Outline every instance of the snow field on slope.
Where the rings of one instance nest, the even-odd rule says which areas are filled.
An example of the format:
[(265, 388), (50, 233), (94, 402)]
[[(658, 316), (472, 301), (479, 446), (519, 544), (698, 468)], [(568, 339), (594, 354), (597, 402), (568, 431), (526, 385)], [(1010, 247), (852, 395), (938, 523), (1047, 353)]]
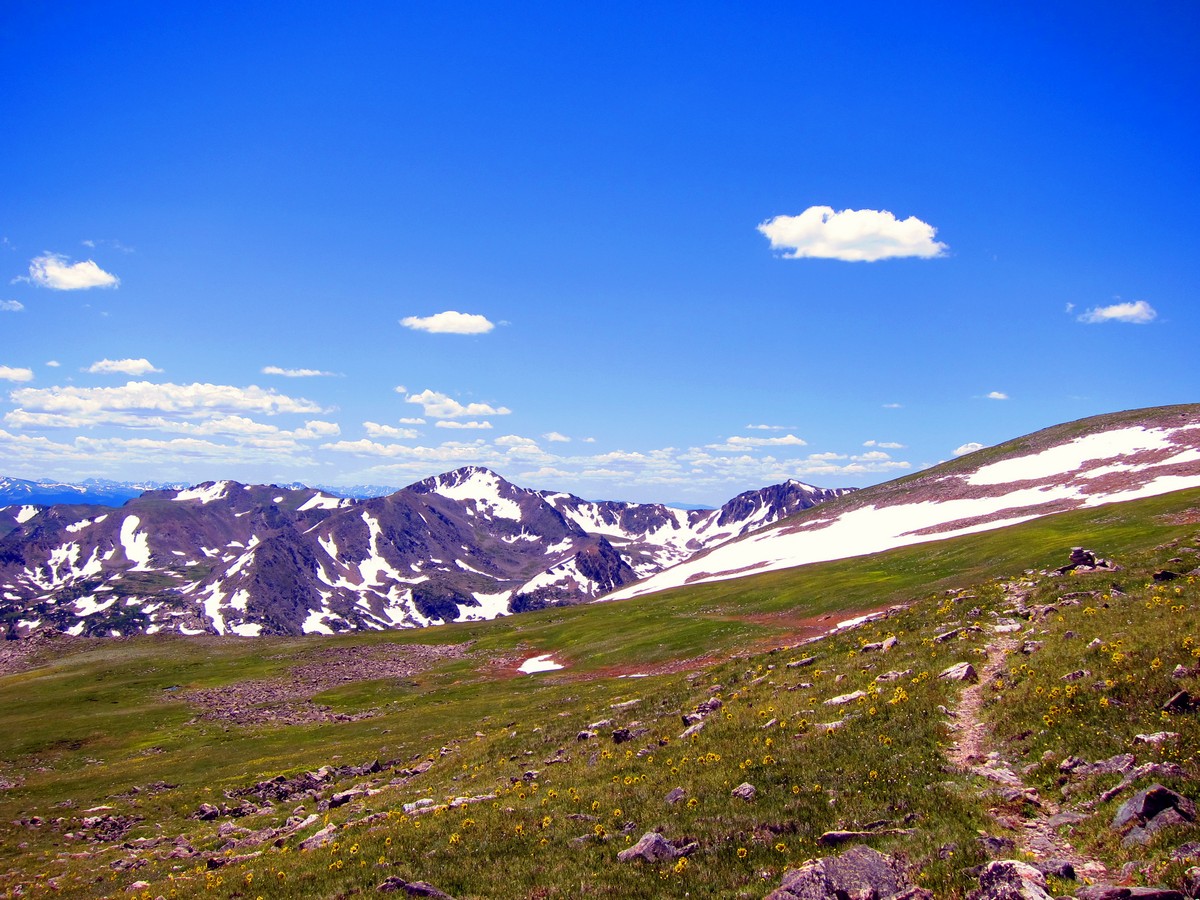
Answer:
[[(1127, 501), (1200, 486), (1199, 475), (1162, 475), (1139, 487), (1110, 494), (1086, 494), (1079, 485), (1046, 485), (1015, 490), (999, 496), (904, 504), (878, 508), (872, 506), (851, 510), (836, 518), (817, 518), (798, 530), (776, 529), (716, 548), (705, 556), (679, 565), (641, 583), (608, 595), (603, 599), (622, 599), (691, 583), (712, 582), (813, 563), (853, 557), (915, 544), (1000, 528), (1037, 518), (1037, 514), (1019, 514), (1022, 508), (1073, 499), (1088, 507)], [(1076, 480), (1088, 480), (1095, 472), (1112, 467), (1112, 455), (1123, 455), (1160, 445), (1140, 428), (1097, 434), (1085, 448), (1074, 442), (1044, 451), (1056, 461), (1054, 469), (1040, 463), (1041, 454), (994, 464), (979, 469), (988, 478), (996, 478), (995, 466), (1021, 462), (1021, 466), (1008, 467), (1007, 472), (1019, 481), (1061, 474), (1060, 466), (1075, 466), (1069, 470)], [(1014, 515), (933, 533), (916, 533), (950, 523), (995, 514), (1012, 509)], [(1099, 460), (1102, 451), (1108, 458), (1094, 470), (1075, 472), (1085, 460)]]
[(492, 473), (475, 472), (460, 484), (456, 485), (445, 484), (440, 477), (437, 481), (436, 493), (449, 499), (461, 501), (474, 500), (480, 506), (487, 506), (494, 517), (519, 521), (522, 517), (520, 506), (516, 502), (501, 496), (499, 492), (499, 477)]

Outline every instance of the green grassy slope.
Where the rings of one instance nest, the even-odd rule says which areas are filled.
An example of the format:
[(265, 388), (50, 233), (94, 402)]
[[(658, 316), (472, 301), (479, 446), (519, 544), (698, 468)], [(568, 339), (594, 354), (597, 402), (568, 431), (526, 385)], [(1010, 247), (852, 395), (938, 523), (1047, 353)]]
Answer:
[[(1057, 761), (1071, 753), (1093, 760), (1123, 750), (1179, 762), (1188, 774), (1170, 785), (1195, 798), (1196, 713), (1161, 717), (1162, 694), (1192, 682), (1169, 678), (1200, 641), (1200, 589), (1188, 578), (1157, 586), (1148, 574), (1174, 557), (1195, 568), (1200, 490), (1040, 519), (1020, 526), (853, 559), (677, 590), (630, 601), (542, 611), (496, 621), (400, 632), (294, 639), (142, 638), (53, 642), (39, 666), (0, 679), (0, 849), (0, 891), (88, 897), (120, 894), (140, 879), (151, 896), (335, 897), (372, 889), (388, 876), (427, 880), (455, 897), (659, 896), (763, 896), (789, 865), (829, 852), (815, 843), (823, 831), (883, 821), (912, 833), (875, 838), (872, 844), (905, 857), (916, 879), (944, 897), (966, 894), (969, 867), (986, 859), (978, 833), (1005, 834), (975, 778), (946, 768), (949, 733), (938, 706), (953, 706), (959, 688), (932, 677), (953, 662), (981, 659), (990, 629), (938, 644), (932, 635), (969, 621), (991, 624), (1007, 603), (1001, 581), (1063, 564), (1071, 546), (1086, 545), (1126, 565), (1118, 575), (1035, 579), (1030, 602), (1084, 589), (1108, 596), (1030, 623), (1044, 649), (1011, 660), (984, 707), (1004, 748), (1046, 794), (1059, 789)], [(202, 802), (237, 804), (226, 795), (260, 780), (378, 759), (399, 764), (378, 775), (342, 778), (316, 798), (298, 798), (235, 821), (237, 828), (279, 827), (298, 808), (320, 819), (296, 835), (224, 850), (240, 833), (218, 834), (222, 822), (189, 818)], [(348, 720), (259, 725), (206, 717), (186, 696), (215, 689), (245, 704), (321, 705)], [(700, 844), (684, 864), (617, 864), (616, 853), (650, 829)], [(423, 645), (458, 648), (458, 654), (404, 677), (378, 676), (371, 656)], [(1095, 806), (1080, 838), (1115, 866), (1134, 856), (1103, 827), (1118, 800)], [(783, 649), (855, 613), (907, 604), (894, 616), (798, 649)], [(1197, 830), (1171, 829), (1141, 855), (1157, 876), (1175, 877), (1168, 851)], [(713, 695), (724, 701), (695, 738), (680, 742), (681, 715)], [(402, 812), (406, 802), (495, 795), (493, 799), (416, 815)], [(566, 668), (530, 677), (514, 673), (525, 657), (551, 651)], [(1063, 695), (1062, 673), (1087, 668), (1105, 688)], [(334, 846), (302, 852), (297, 844), (327, 822), (342, 826)], [(293, 673), (341, 659), (336, 679), (313, 686)], [(358, 783), (381, 791), (328, 810), (320, 802)], [(85, 817), (119, 816), (124, 833), (97, 840)], [(901, 643), (885, 657), (865, 656), (857, 648), (892, 633)], [(1152, 749), (1134, 743), (1135, 733), (1168, 729), (1180, 736)], [(828, 707), (824, 700), (858, 689), (869, 693), (849, 707)], [(747, 780), (759, 790), (753, 803), (730, 798), (730, 790)], [(614, 744), (611, 731), (633, 723), (636, 739)], [(614, 720), (586, 742), (576, 734), (603, 718)], [(178, 837), (202, 856), (168, 856)], [(873, 681), (887, 668), (908, 673), (894, 683)], [(819, 730), (848, 710), (853, 714), (834, 732)], [(947, 601), (950, 589), (975, 595), (961, 604)], [(266, 684), (258, 694), (238, 694), (246, 682)], [(1105, 652), (1085, 649), (1090, 634), (1103, 641)], [(786, 667), (807, 654), (818, 657), (810, 666)], [(664, 802), (672, 788), (682, 788), (682, 802)], [(261, 854), (222, 866), (222, 858)], [(1114, 576), (1126, 593), (1112, 598)]]

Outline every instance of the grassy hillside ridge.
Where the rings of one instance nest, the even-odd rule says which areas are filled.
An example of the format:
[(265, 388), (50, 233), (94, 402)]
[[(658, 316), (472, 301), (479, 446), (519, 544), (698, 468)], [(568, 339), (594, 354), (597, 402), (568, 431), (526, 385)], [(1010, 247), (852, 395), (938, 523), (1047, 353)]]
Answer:
[[(1015, 527), (865, 557), (678, 590), (631, 601), (550, 610), (489, 622), (398, 632), (301, 639), (144, 639), (51, 641), (34, 667), (0, 678), (0, 780), (0, 891), (52, 889), (65, 896), (111, 896), (144, 879), (147, 896), (340, 896), (373, 889), (388, 876), (427, 880), (455, 897), (681, 896), (701, 883), (710, 896), (763, 896), (788, 866), (831, 851), (815, 843), (824, 830), (881, 822), (909, 834), (875, 837), (873, 846), (903, 855), (917, 880), (941, 896), (963, 896), (971, 882), (967, 869), (987, 858), (977, 834), (1020, 836), (987, 812), (997, 804), (970, 772), (944, 771), (951, 734), (938, 706), (953, 707), (959, 689), (933, 677), (955, 661), (983, 659), (992, 624), (1008, 616), (1006, 584), (1065, 562), (1071, 545), (1089, 546), (1127, 566), (1121, 574), (1034, 580), (1027, 603), (1081, 589), (1111, 596), (1023, 623), (1044, 648), (1007, 664), (1003, 690), (989, 690), (983, 712), (1044, 795), (1059, 790), (1057, 763), (1071, 753), (1093, 761), (1117, 747), (1184, 765), (1187, 776), (1167, 784), (1195, 798), (1196, 714), (1169, 716), (1170, 742), (1150, 748), (1132, 742), (1161, 719), (1159, 698), (1200, 637), (1195, 580), (1181, 579), (1161, 591), (1148, 574), (1178, 558), (1194, 569), (1200, 490), (1050, 517)], [(378, 760), (396, 765), (369, 775), (334, 775), (315, 797), (296, 797), (246, 816), (190, 819), (201, 803), (238, 807), (240, 792), (265, 779)], [(1089, 705), (1067, 715), (1064, 699), (1043, 697), (1073, 668), (1101, 671), (1080, 639), (1086, 625), (1108, 646), (1105, 666), (1119, 666), (1113, 687), (1086, 693)], [(615, 853), (653, 828), (700, 846), (682, 865), (618, 865)], [(1133, 855), (1105, 830), (1116, 801), (1096, 805), (1077, 831), (1115, 870)], [(902, 613), (794, 650), (782, 650), (852, 614), (907, 603)], [(1168, 829), (1142, 858), (1157, 877), (1178, 877), (1168, 853), (1195, 830)], [(681, 715), (714, 695), (724, 702), (696, 738), (680, 743)], [(566, 668), (529, 677), (514, 672), (521, 659), (549, 652)], [(255, 844), (240, 827), (256, 832), (314, 814), (315, 823)], [(404, 813), (403, 803), (495, 797), (423, 814)], [(346, 826), (321, 850), (296, 848), (326, 823)], [(859, 647), (891, 633), (901, 641), (886, 657), (862, 654)], [(255, 713), (285, 706), (296, 710), (298, 725), (258, 720)], [(324, 809), (334, 794), (357, 785), (381, 791)], [(939, 644), (933, 636), (973, 622), (983, 629)], [(842, 708), (823, 701), (858, 689), (868, 698)], [(751, 804), (728, 796), (744, 780), (759, 789)], [(646, 732), (617, 745), (611, 731), (622, 726)], [(576, 735), (602, 719), (613, 720), (585, 742)], [(908, 673), (892, 683), (873, 680), (888, 669)], [(225, 709), (198, 702), (209, 694), (228, 699)], [(785, 665), (810, 654), (816, 662), (793, 670)], [(685, 799), (668, 806), (664, 797), (678, 786)], [(1126, 596), (1112, 600), (1114, 579)]]

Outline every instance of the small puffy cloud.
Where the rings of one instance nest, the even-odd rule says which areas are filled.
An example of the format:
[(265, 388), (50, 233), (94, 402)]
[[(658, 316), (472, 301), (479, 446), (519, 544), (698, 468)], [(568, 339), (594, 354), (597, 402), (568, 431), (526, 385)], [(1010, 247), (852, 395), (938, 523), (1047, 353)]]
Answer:
[(115, 360), (103, 359), (92, 364), (86, 371), (91, 374), (120, 374), (132, 376), (138, 376), (153, 373), (159, 373), (163, 371), (153, 366), (146, 358)]
[(868, 462), (886, 460), (891, 458), (889, 454), (881, 450), (871, 450), (867, 452), (859, 455), (851, 457), (854, 461), (863, 462)]
[(57, 368), (62, 364), (56, 360), (49, 360), (44, 364), (48, 367)]
[(830, 461), (848, 458), (843, 454), (839, 454), (835, 452), (823, 452), (819, 453), (809, 454), (807, 458), (813, 461)]
[(119, 283), (119, 278), (103, 270), (92, 259), (72, 264), (63, 254), (47, 253), (32, 260), (29, 267), (28, 281), (35, 284), (57, 290), (79, 290), (100, 287), (116, 287)]
[(26, 382), (33, 379), (33, 373), (32, 369), (15, 367), (0, 365), (0, 380), (4, 380), (18, 382)]
[(987, 399), (998, 400), (1008, 400), (1009, 396), (1006, 393), (998, 391), (991, 391), (986, 396)]
[(1089, 309), (1077, 317), (1078, 321), (1088, 324), (1100, 324), (1108, 322), (1120, 322), (1136, 324), (1145, 324), (1151, 322), (1157, 317), (1157, 313), (1151, 305), (1142, 299), (1138, 301), (1117, 303), (1108, 306)]
[(426, 419), (419, 417), (403, 417), (398, 420), (401, 425), (422, 425), (426, 424)]
[(477, 403), (462, 404), (445, 394), (427, 389), (420, 393), (406, 396), (406, 402), (422, 405), (425, 416), (442, 419), (472, 416), (486, 416), (511, 414), (511, 410), (505, 407), (493, 407), (487, 404)]
[(984, 448), (985, 445), (977, 442), (969, 442), (960, 446), (953, 451), (953, 456), (958, 457), (969, 454)]
[(896, 442), (881, 442), (873, 440), (864, 441), (863, 447), (878, 447), (884, 449), (905, 449), (906, 445)]
[(563, 443), (570, 442), (571, 438), (556, 431), (552, 431), (541, 435), (546, 440), (552, 442), (559, 442)]
[(494, 329), (495, 324), (482, 315), (462, 313), (450, 310), (425, 317), (409, 316), (400, 320), (400, 324), (409, 329), (431, 333), (454, 334), (484, 334)]
[(0, 311), (9, 312), (19, 312), (24, 310), (24, 306), (21, 302), (14, 300), (0, 300)]
[(893, 402), (891, 403), (886, 403), (882, 405), (882, 408), (889, 409), (898, 409), (903, 408), (902, 404)]
[(261, 374), (280, 376), (292, 378), (313, 377), (335, 377), (337, 373), (313, 369), (303, 368), (283, 368), (276, 366), (264, 366), (261, 370)]
[(470, 420), (466, 421), (446, 420), (440, 420), (434, 426), (440, 428), (453, 429), (482, 430), (490, 429), (494, 426), (488, 421), (480, 421)]
[(769, 239), (773, 249), (782, 249), (786, 258), (820, 258), (847, 261), (877, 261), (882, 259), (907, 257), (934, 258), (944, 254), (948, 246), (934, 240), (936, 228), (914, 217), (898, 220), (891, 212), (874, 210), (835, 210), (828, 206), (812, 206), (797, 216), (777, 216), (759, 225), (758, 230)]
[(407, 428), (398, 428), (393, 426), (381, 424), (369, 421), (366, 421), (362, 424), (369, 438), (382, 438), (386, 437), (402, 439), (412, 439), (419, 436), (419, 432), (413, 429)]

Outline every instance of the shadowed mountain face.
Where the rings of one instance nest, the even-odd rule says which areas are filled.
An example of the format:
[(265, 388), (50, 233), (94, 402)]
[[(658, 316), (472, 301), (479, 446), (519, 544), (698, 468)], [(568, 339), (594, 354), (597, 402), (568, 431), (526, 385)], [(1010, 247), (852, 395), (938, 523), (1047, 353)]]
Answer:
[(387, 496), (363, 500), (341, 499), (316, 490), (217, 482), (183, 490), (150, 491), (118, 508), (79, 504), (44, 507), (32, 504), (0, 508), (0, 620), (10, 637), (45, 628), (95, 636), (163, 631), (249, 635), (305, 633), (420, 626), (456, 620), (483, 619), (549, 605), (591, 599), (658, 572), (700, 551), (847, 492), (819, 489), (793, 481), (740, 495), (718, 510), (681, 510), (655, 505), (586, 501), (568, 494), (532, 491), (514, 485), (487, 469), (467, 467), (422, 481)]

